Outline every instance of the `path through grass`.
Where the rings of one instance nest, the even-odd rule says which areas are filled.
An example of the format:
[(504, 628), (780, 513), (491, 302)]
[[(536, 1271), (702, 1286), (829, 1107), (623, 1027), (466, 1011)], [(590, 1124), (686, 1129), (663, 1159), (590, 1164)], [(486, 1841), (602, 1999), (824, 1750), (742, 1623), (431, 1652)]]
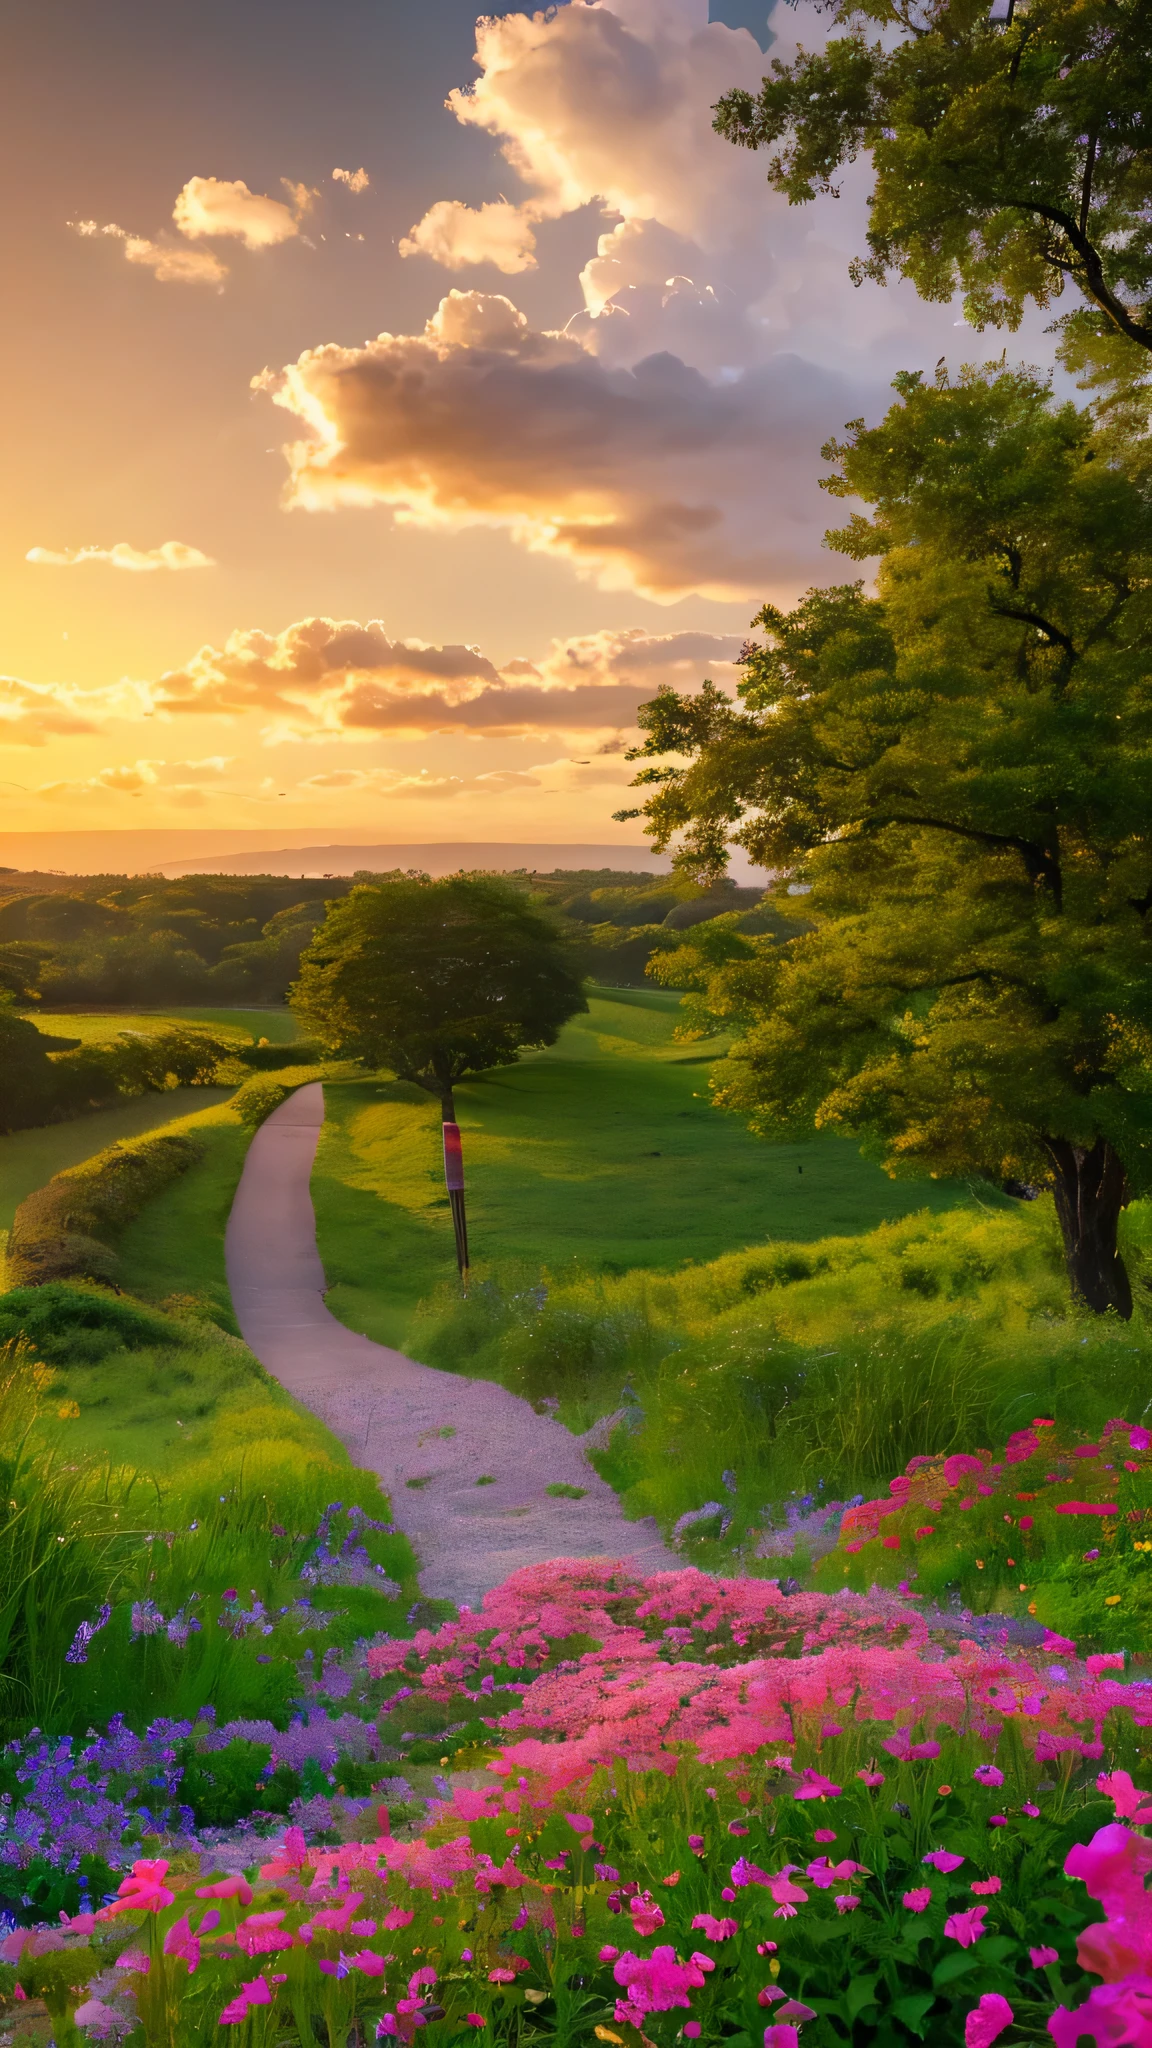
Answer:
[[(555, 1048), (458, 1088), (457, 1110), (464, 1136), (472, 1256), (477, 1265), (520, 1263), (527, 1279), (577, 1266), (616, 1275), (638, 1268), (666, 1271), (754, 1243), (854, 1234), (924, 1208), (942, 1210), (971, 1202), (966, 1184), (891, 1181), (844, 1139), (771, 1146), (752, 1138), (738, 1118), (717, 1112), (708, 1099), (708, 1069), (718, 1050), (679, 1045), (672, 1039), (680, 1002), (669, 992), (612, 990), (591, 994), (589, 1012), (567, 1027)], [(326, 1085), (327, 1117), (313, 1180), (320, 1252), (331, 1284), (330, 1307), (351, 1327), (403, 1349), (416, 1303), (453, 1272), (452, 1233), (440, 1162), (438, 1107), (413, 1086), (365, 1080)]]

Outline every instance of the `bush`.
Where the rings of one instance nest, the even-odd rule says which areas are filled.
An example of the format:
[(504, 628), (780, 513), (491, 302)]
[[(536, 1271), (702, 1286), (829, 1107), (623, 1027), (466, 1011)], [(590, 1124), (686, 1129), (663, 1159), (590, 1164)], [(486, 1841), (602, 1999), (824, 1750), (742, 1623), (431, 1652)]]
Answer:
[(145, 1139), (117, 1144), (56, 1176), (16, 1209), (7, 1249), (8, 1281), (16, 1286), (39, 1286), (54, 1280), (83, 1279), (114, 1286), (118, 1267), (111, 1247), (118, 1233), (141, 1211), (147, 1201), (202, 1156), (203, 1146), (191, 1136), (176, 1132), (164, 1132)]
[(161, 1344), (180, 1345), (187, 1341), (187, 1334), (178, 1323), (131, 1300), (94, 1287), (53, 1280), (44, 1285), (19, 1287), (0, 1295), (0, 1346), (22, 1336), (48, 1365), (95, 1363), (119, 1349), (134, 1351)]
[(244, 1066), (256, 1073), (274, 1072), (319, 1060), (321, 1056), (320, 1049), (308, 1042), (298, 1040), (285, 1044), (248, 1045), (239, 1049), (238, 1055)]
[(176, 1029), (150, 1034), (125, 1031), (106, 1043), (85, 1044), (43, 1036), (33, 1024), (15, 1014), (10, 1005), (0, 1001), (0, 1131), (18, 1130), (58, 1121), (149, 1090), (161, 1092), (173, 1086), (209, 1085), (233, 1050), (203, 1032), (190, 1029)]
[(230, 1106), (238, 1115), (245, 1126), (256, 1129), (300, 1086), (319, 1078), (321, 1071), (319, 1067), (295, 1064), (275, 1078), (259, 1075), (244, 1084), (232, 1099)]

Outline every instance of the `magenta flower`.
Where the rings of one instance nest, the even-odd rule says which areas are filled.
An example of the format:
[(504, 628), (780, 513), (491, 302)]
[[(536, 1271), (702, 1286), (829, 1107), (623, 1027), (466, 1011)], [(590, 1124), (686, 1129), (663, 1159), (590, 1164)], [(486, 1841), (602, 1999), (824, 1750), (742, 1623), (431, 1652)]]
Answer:
[[(1136, 1787), (1129, 1773), (1121, 1769), (1109, 1774), (1100, 1774), (1097, 1779), (1097, 1789), (1113, 1802), (1117, 1819), (1130, 1821), (1138, 1825), (1152, 1820), (1152, 1805), (1143, 1803), (1147, 1796)], [(1092, 1663), (1097, 1660), (1089, 1660), (1089, 1671)]]
[(652, 1898), (650, 1894), (645, 1892), (633, 1896), (628, 1903), (634, 1931), (639, 1936), (643, 1938), (655, 1934), (665, 1923), (665, 1917), (660, 1907)]
[(698, 1854), (702, 1853), (705, 1847), (705, 1837), (695, 1834), (690, 1834), (688, 1838), (688, 1845), (692, 1852)]
[(980, 1999), (978, 2006), (968, 2013), (965, 2023), (965, 2048), (989, 2048), (1013, 2021), (1013, 2009), (1005, 1998), (997, 1993), (985, 1993)]
[(168, 1929), (163, 1940), (163, 1953), (185, 1961), (189, 1974), (194, 1973), (200, 1961), (200, 1940), (193, 1933), (186, 1914)]
[(904, 1893), (902, 1902), (905, 1908), (914, 1913), (923, 1913), (931, 1903), (932, 1895), (930, 1887), (924, 1886)]
[(855, 1875), (861, 1867), (857, 1862), (845, 1860), (837, 1864), (831, 1864), (825, 1856), (809, 1863), (804, 1874), (819, 1890), (830, 1889), (834, 1884), (846, 1881)]
[(119, 1885), (117, 1900), (102, 1908), (96, 1917), (103, 1920), (127, 1911), (137, 1910), (158, 1912), (174, 1902), (175, 1893), (164, 1886), (163, 1881), (169, 1867), (167, 1860), (138, 1860), (133, 1864), (131, 1874)]
[(933, 1867), (942, 1874), (948, 1874), (960, 1868), (965, 1859), (959, 1855), (941, 1849), (924, 1854), (922, 1862)]
[(683, 2031), (685, 2037), (691, 2039), (698, 2039), (701, 2032), (701, 2023), (696, 2021), (689, 2021), (684, 2024)]
[(982, 1905), (953, 1914), (945, 1920), (944, 1934), (958, 1942), (961, 1947), (969, 1948), (987, 1932), (984, 1923), (988, 1908)]
[(819, 1844), (828, 1844), (836, 1841), (837, 1835), (835, 1830), (825, 1828), (814, 1830), (814, 1841)]
[(694, 1916), (691, 1925), (693, 1931), (702, 1931), (710, 1940), (721, 1941), (731, 1938), (738, 1932), (738, 1922), (732, 1918), (718, 1918), (707, 1913)]
[(615, 1947), (609, 1944), (600, 1949), (598, 1959), (602, 1962), (606, 1962), (615, 1961), (621, 1952)]
[(693, 1955), (686, 1964), (679, 1962), (671, 1945), (656, 1948), (648, 1959), (627, 1952), (619, 1957), (614, 1968), (615, 1981), (626, 1990), (626, 1998), (617, 2002), (616, 2018), (638, 2025), (647, 2013), (690, 2007), (690, 1991), (703, 1987), (706, 1972), (715, 1967), (710, 1958)]
[(794, 1798), (801, 1800), (840, 1796), (842, 1788), (810, 1767), (802, 1772), (800, 1786), (792, 1788)]
[(249, 1915), (236, 1929), (236, 1945), (251, 1958), (261, 1954), (268, 1954), (291, 1949), (295, 1944), (293, 1935), (279, 1925), (284, 1917), (284, 1909)]
[(993, 1874), (986, 1879), (974, 1881), (969, 1889), (977, 1896), (994, 1895), (1000, 1892), (1002, 1886), (1000, 1876)]
[(215, 1883), (197, 1888), (195, 1893), (198, 1898), (216, 1898), (223, 1899), (238, 1898), (241, 1904), (246, 1905), (250, 1903), (253, 1895), (251, 1886), (241, 1873), (231, 1872)]
[(395, 1907), (388, 1910), (383, 1917), (381, 1924), (386, 1931), (396, 1931), (409, 1925), (414, 1917), (414, 1910)]
[(982, 1764), (973, 1770), (973, 1778), (984, 1787), (997, 1788), (1004, 1783), (1004, 1773), (992, 1764)]
[(797, 2028), (790, 2024), (772, 2024), (765, 2029), (763, 2040), (765, 2048), (799, 2048), (799, 2036)]
[(1033, 1967), (1038, 1969), (1046, 1967), (1050, 1964), (1058, 1961), (1058, 1950), (1049, 1946), (1042, 1946), (1029, 1948), (1030, 1961)]
[(868, 1770), (860, 1769), (856, 1775), (867, 1787), (874, 1788), (886, 1783), (885, 1774), (874, 1770)]
[(835, 1896), (834, 1903), (839, 1914), (846, 1914), (858, 1907), (861, 1902), (859, 1896), (847, 1894), (840, 1894)]
[(466, 2024), (478, 2028), (485, 2028), (487, 2025), (487, 2019), (481, 2015), (474, 2013), (468, 2013), (465, 2017)]

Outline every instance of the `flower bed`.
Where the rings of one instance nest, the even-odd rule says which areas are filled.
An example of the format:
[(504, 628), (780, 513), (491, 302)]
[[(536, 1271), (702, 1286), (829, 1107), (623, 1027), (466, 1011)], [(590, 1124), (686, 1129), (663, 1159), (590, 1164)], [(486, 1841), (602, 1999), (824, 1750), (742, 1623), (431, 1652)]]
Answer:
[(1146, 1428), (1114, 1419), (1093, 1439), (1075, 1434), (1042, 1417), (1010, 1438), (998, 1457), (985, 1451), (911, 1460), (904, 1474), (890, 1481), (889, 1496), (848, 1508), (841, 1523), (839, 1547), (815, 1566), (817, 1584), (888, 1585), (915, 1599), (958, 1590), (971, 1607), (1037, 1621), (1089, 1647), (1144, 1649), (1152, 1629), (1152, 1435)]
[[(43, 1998), (62, 2048), (74, 2023), (95, 2040), (141, 2030), (146, 2043), (185, 2048), (242, 2025), (253, 2044), (381, 2038), (540, 2040), (671, 2044), (681, 2038), (814, 2048), (863, 2039), (981, 2046), (1004, 2036), (1134, 2042), (1146, 1940), (1143, 1882), (1152, 1852), (1138, 1831), (1152, 1810), (1136, 1787), (1143, 1729), (1152, 1724), (1152, 1685), (1126, 1679), (1121, 1658), (978, 1647), (889, 1593), (784, 1596), (768, 1581), (717, 1581), (691, 1570), (642, 1579), (611, 1563), (563, 1561), (517, 1573), (474, 1615), (367, 1651), (382, 1755), (414, 1727), (440, 1726), (442, 1776), (419, 1833), (402, 1839), (372, 1802), (368, 1840), (311, 1848), (298, 1828), (244, 1876), (204, 1878), (193, 1850), (138, 1861), (109, 1903), (56, 1928), (16, 1930), (6, 1945), (26, 1998)], [(1068, 1877), (1084, 1877), (1109, 1917), (1085, 1934), (1085, 1894)]]

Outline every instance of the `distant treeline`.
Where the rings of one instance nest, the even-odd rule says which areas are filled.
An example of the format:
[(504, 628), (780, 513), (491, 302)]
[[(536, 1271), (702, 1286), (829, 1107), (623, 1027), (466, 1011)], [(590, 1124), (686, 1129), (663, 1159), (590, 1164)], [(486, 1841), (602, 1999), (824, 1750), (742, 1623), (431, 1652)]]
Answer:
[[(328, 901), (345, 896), (357, 882), (383, 879), (368, 873), (338, 878), (192, 876), (173, 881), (151, 876), (68, 877), (0, 872), (0, 987), (21, 1007), (269, 1004), (283, 1001)], [(548, 875), (524, 872), (509, 877), (552, 906), (569, 930), (585, 974), (610, 982), (643, 985), (645, 965), (655, 947), (675, 943), (675, 933), (719, 914), (740, 913), (741, 929), (785, 933), (790, 927), (760, 900), (762, 891), (725, 882), (707, 892), (677, 877), (606, 870), (560, 870)]]

